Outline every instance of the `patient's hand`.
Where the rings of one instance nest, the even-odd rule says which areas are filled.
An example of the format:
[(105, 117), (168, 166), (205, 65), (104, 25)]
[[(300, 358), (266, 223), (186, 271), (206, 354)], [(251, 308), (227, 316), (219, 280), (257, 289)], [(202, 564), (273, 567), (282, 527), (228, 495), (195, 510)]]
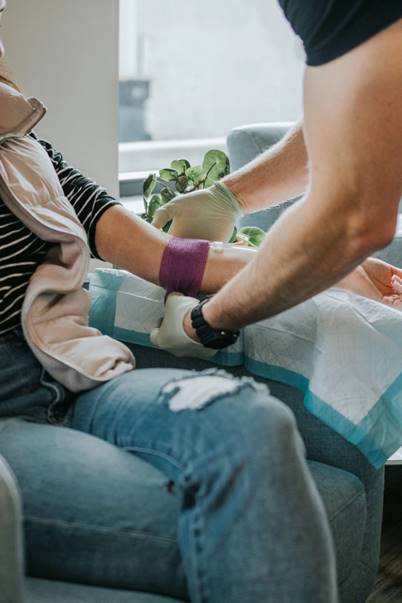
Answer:
[(341, 287), (384, 304), (402, 310), (402, 270), (378, 259), (374, 258), (368, 258), (365, 262), (335, 285)]

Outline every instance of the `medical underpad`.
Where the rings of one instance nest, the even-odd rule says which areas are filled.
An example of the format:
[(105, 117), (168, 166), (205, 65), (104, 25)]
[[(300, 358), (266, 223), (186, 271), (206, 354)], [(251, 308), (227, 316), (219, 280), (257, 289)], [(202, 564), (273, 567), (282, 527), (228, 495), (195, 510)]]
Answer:
[[(98, 269), (89, 275), (89, 288), (91, 299), (89, 318), (90, 325), (96, 327), (105, 334), (123, 341), (148, 347), (154, 347), (150, 340), (149, 335), (154, 328), (159, 326), (164, 314), (164, 308), (165, 290), (130, 273), (122, 270), (108, 269)], [(211, 360), (215, 364), (228, 367), (241, 365), (243, 361), (242, 343), (239, 339), (235, 344), (217, 353)]]
[[(402, 444), (402, 312), (349, 292), (333, 288), (277, 316), (246, 327), (235, 345), (218, 353), (212, 361), (223, 366), (243, 365), (249, 373), (291, 385), (304, 392), (304, 402), (308, 410), (360, 449), (375, 467), (380, 467)], [(129, 342), (152, 347), (149, 338), (150, 331), (158, 325), (163, 315), (164, 290), (126, 272), (101, 269), (90, 275), (90, 292), (91, 296), (90, 323), (108, 335)]]

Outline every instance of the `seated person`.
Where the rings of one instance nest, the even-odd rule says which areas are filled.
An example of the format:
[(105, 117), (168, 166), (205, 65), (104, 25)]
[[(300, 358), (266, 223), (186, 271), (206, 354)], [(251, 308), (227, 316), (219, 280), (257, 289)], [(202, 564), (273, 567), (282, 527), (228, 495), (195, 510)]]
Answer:
[[(4, 429), (10, 418), (20, 418), (28, 432), (38, 423), (50, 430), (77, 430), (100, 438), (124, 450), (127, 455), (137, 455), (163, 472), (176, 486), (180, 502), (177, 536), (184, 572), (184, 581), (178, 567), (172, 567), (167, 585), (160, 585), (160, 591), (173, 596), (188, 596), (191, 601), (271, 602), (335, 603), (337, 598), (333, 547), (324, 508), (306, 464), (303, 445), (291, 414), (284, 404), (273, 398), (265, 387), (250, 380), (237, 380), (222, 372), (194, 372), (171, 369), (130, 370), (102, 384), (77, 393), (51, 377), (31, 351), (21, 327), (21, 313), (30, 281), (45, 262), (52, 245), (38, 236), (0, 198), (0, 372), (0, 428)], [(127, 211), (103, 189), (67, 164), (50, 143), (38, 140), (32, 132), (19, 137), (29, 137), (30, 149), (39, 154), (45, 152), (65, 196), (87, 234), (89, 246), (94, 256), (116, 264), (150, 281), (160, 284), (161, 264), (165, 272), (174, 272), (176, 267), (162, 262), (169, 248), (181, 259), (186, 250), (174, 238), (145, 223)], [(204, 260), (197, 288), (204, 292), (215, 292), (247, 263), (253, 252), (235, 247), (220, 249), (203, 245)], [(377, 294), (380, 302), (389, 303), (390, 296), (399, 294), (390, 277), (401, 272), (386, 264), (369, 260), (343, 285), (355, 287), (357, 282), (364, 294)], [(1, 79), (2, 102), (26, 102), (5, 74)], [(13, 148), (15, 162), (23, 165), (27, 158), (18, 152), (18, 137), (11, 137), (1, 149)], [(96, 560), (89, 559), (87, 582), (101, 585), (104, 577), (96, 572)], [(162, 546), (154, 566), (147, 568), (150, 576), (164, 561)], [(144, 576), (130, 575), (130, 586), (135, 591)], [(111, 555), (124, 557), (128, 552), (117, 544)], [(21, 187), (32, 188), (32, 183), (20, 180)], [(191, 248), (188, 252), (191, 259), (198, 257)], [(175, 516), (166, 518), (167, 523), (178, 521)], [(129, 517), (130, 525), (135, 524), (137, 517)], [(172, 282), (175, 274), (168, 274), (167, 281)], [(131, 554), (136, 554), (135, 537)], [(43, 509), (45, 523), (48, 509)], [(36, 454), (33, 440), (32, 457)]]
[[(337, 601), (334, 552), (325, 511), (305, 461), (304, 448), (291, 412), (262, 385), (250, 380), (237, 380), (223, 372), (198, 372), (170, 369), (130, 370), (88, 390), (75, 392), (49, 375), (27, 344), (22, 313), (26, 293), (47, 263), (52, 244), (35, 234), (8, 206), (7, 167), (21, 174), (18, 183), (20, 194), (15, 209), (26, 209), (31, 194), (34, 198), (34, 210), (46, 204), (47, 215), (58, 207), (48, 192), (61, 185), (67, 212), (72, 208), (86, 232), (93, 255), (117, 264), (158, 284), (162, 258), (172, 238), (142, 221), (123, 208), (100, 187), (68, 165), (52, 146), (29, 133), (9, 136), (6, 119), (11, 102), (25, 110), (37, 111), (41, 104), (26, 101), (7, 78), (3, 76), (0, 91), (3, 136), (1, 181), (0, 331), (0, 450), (13, 468), (14, 456), (6, 451), (21, 438), (32, 443), (26, 462), (35, 464), (35, 448), (53, 432), (56, 449), (74, 429), (101, 438), (129, 455), (136, 455), (158, 468), (173, 483), (180, 502), (179, 519), (170, 508), (163, 518), (136, 512), (135, 506), (119, 520), (122, 526), (130, 525), (131, 550), (126, 539), (116, 538), (110, 551), (109, 567), (115, 567), (116, 557), (123, 568), (142, 546), (154, 562), (125, 576), (125, 588), (136, 590), (146, 583), (164, 594), (197, 601), (207, 597), (211, 603), (226, 599), (235, 602), (297, 601), (312, 603), (329, 603)], [(214, 292), (248, 261), (248, 252), (237, 248), (221, 254), (202, 245), (206, 263), (200, 283), (201, 291)], [(73, 499), (58, 507), (57, 491), (50, 494), (47, 506), (35, 510), (45, 535), (34, 531), (26, 543), (28, 555), (35, 555), (36, 540), (45, 539), (50, 552), (59, 536), (47, 528), (48, 517), (58, 508), (62, 525), (64, 513), (76, 512)], [(107, 559), (100, 564), (94, 551), (69, 575), (81, 583), (112, 584), (115, 577), (106, 575)], [(155, 568), (164, 567), (166, 556), (166, 534), (172, 524), (182, 559), (169, 557), (169, 568), (155, 576)], [(160, 525), (160, 535), (144, 540), (144, 525)], [(37, 160), (46, 170), (35, 175), (28, 163)], [(85, 519), (74, 515), (75, 526), (83, 526)], [(56, 450), (49, 449), (49, 465)], [(40, 424), (40, 442), (34, 439)], [(38, 496), (34, 487), (26, 496)], [(36, 467), (39, 477), (43, 466)], [(65, 562), (70, 569), (73, 560)]]

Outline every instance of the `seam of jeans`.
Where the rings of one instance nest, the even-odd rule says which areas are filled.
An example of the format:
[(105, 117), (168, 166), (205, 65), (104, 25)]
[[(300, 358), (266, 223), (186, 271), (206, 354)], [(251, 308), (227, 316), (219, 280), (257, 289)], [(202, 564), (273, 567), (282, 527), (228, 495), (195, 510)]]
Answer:
[(207, 603), (211, 600), (210, 591), (207, 586), (207, 573), (205, 569), (202, 565), (203, 554), (205, 551), (202, 526), (202, 521), (199, 509), (197, 506), (194, 511), (194, 519), (192, 532), (195, 546), (194, 557), (192, 561), (198, 581), (198, 590), (200, 598), (200, 603)]
[(123, 445), (118, 447), (128, 452), (142, 452), (156, 456), (162, 458), (170, 463), (182, 471), (186, 468), (181, 464), (173, 457), (168, 453), (153, 449), (148, 446), (135, 446)]
[[(199, 464), (204, 464), (210, 462), (211, 455), (215, 458), (224, 455), (226, 456), (231, 455), (232, 459), (234, 458), (233, 450), (232, 450), (224, 444), (212, 451), (210, 449), (205, 453), (196, 453), (194, 458), (181, 462), (175, 459), (165, 446), (163, 450), (154, 448), (148, 444), (136, 445), (134, 446), (129, 444), (125, 445), (123, 442), (117, 445), (119, 449), (122, 449), (130, 453), (142, 452), (157, 456), (166, 460), (178, 469), (183, 472), (183, 475), (189, 475), (189, 472), (193, 471)], [(255, 458), (265, 457), (265, 454), (256, 454)], [(162, 448), (159, 442), (157, 447)]]
[(60, 401), (60, 392), (57, 386), (51, 382), (46, 380), (45, 378), (46, 370), (43, 368), (40, 375), (40, 382), (44, 387), (49, 389), (56, 393), (56, 396), (54, 400), (52, 400), (51, 404), (54, 404)]
[(69, 521), (58, 519), (50, 519), (32, 515), (24, 515), (24, 522), (38, 523), (48, 525), (52, 525), (71, 528), (71, 527), (75, 527), (95, 532), (104, 533), (115, 533), (132, 536), (133, 537), (140, 537), (145, 539), (149, 538), (168, 543), (177, 543), (177, 539), (166, 536), (157, 535), (130, 529), (116, 529), (115, 527), (101, 526), (74, 521)]

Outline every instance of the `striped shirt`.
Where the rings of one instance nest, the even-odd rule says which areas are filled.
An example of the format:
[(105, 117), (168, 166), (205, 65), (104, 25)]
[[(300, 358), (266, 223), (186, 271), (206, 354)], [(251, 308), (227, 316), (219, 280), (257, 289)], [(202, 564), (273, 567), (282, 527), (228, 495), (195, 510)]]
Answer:
[[(0, 199), (0, 335), (20, 326), (21, 310), (25, 294), (30, 278), (38, 265), (43, 261), (52, 244), (44, 241), (30, 231), (7, 207)], [(88, 236), (88, 241), (91, 253), (94, 257), (99, 258), (95, 245), (96, 223), (104, 212), (110, 207), (119, 203), (114, 198), (108, 195), (106, 191), (91, 180), (81, 175), (77, 170), (66, 163), (61, 154), (54, 149), (48, 142), (39, 140), (50, 158), (57, 174), (65, 195), (73, 207)]]

